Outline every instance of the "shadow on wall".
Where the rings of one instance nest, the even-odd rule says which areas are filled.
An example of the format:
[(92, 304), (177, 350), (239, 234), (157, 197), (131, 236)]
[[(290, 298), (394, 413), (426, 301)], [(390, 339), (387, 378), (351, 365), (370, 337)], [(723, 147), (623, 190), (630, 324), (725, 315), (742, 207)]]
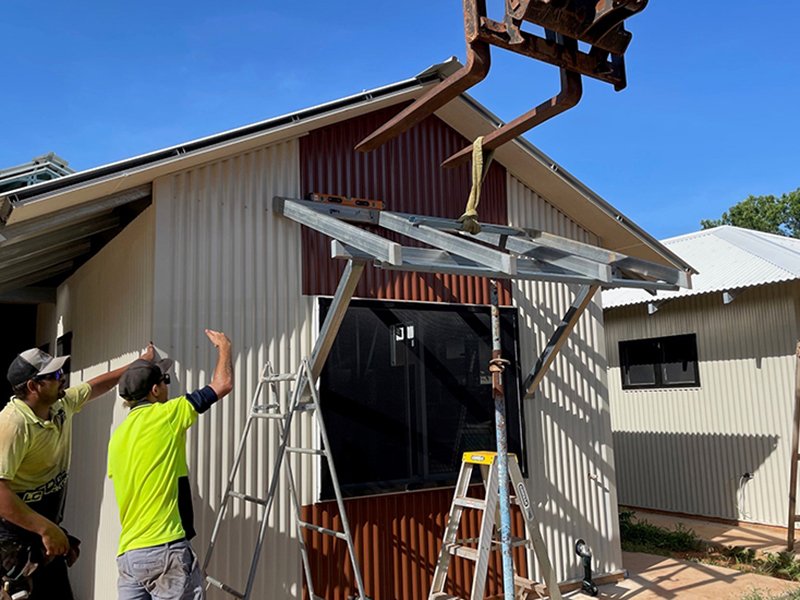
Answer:
[[(211, 562), (207, 571), (208, 575), (240, 592), (244, 592), (260, 525), (261, 508), (256, 514), (251, 503), (244, 509), (245, 502), (234, 499), (230, 501), (226, 515), (222, 522)], [(279, 600), (295, 598), (301, 598), (301, 583), (299, 565), (299, 546), (297, 540), (289, 536), (286, 531), (280, 531), (274, 526), (270, 526), (267, 531), (264, 544), (260, 556), (256, 578), (251, 597)], [(216, 511), (208, 503), (198, 499), (197, 490), (193, 479), (193, 494), (195, 517), (195, 527), (199, 535), (191, 541), (202, 566), (206, 555), (211, 531), (216, 518)], [(213, 586), (208, 588), (207, 595), (208, 600), (229, 600), (230, 595)], [(273, 506), (272, 514), (276, 516), (277, 506)]]
[(681, 434), (641, 432), (613, 432), (614, 441), (619, 504), (737, 520), (741, 518), (738, 503), (741, 475), (755, 472), (777, 448), (779, 437), (766, 435)]

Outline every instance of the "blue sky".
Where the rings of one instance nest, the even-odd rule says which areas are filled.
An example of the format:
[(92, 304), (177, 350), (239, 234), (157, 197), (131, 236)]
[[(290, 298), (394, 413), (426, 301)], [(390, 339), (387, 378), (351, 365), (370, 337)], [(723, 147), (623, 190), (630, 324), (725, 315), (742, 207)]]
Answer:
[[(182, 0), (30, 4), (21, 0), (4, 0), (0, 29), (4, 88), (0, 94), (0, 166), (14, 165), (51, 150), (59, 153), (76, 169), (84, 169), (200, 137), (413, 76), (427, 66), (453, 55), (465, 60), (460, 0), (407, 0), (403, 2), (277, 2)], [(529, 140), (655, 236), (662, 238), (698, 229), (700, 218), (714, 218), (749, 194), (778, 194), (800, 187), (800, 50), (794, 38), (800, 18), (800, 3), (787, 0), (760, 3), (724, 1), (652, 0), (644, 12), (627, 22), (635, 37), (626, 56), (629, 87), (618, 94), (607, 84), (585, 79), (585, 95), (579, 106), (526, 134)], [(558, 91), (558, 69), (494, 49), (490, 76), (470, 93), (502, 118), (510, 120)], [(503, 9), (501, 0), (488, 1), (493, 17)]]

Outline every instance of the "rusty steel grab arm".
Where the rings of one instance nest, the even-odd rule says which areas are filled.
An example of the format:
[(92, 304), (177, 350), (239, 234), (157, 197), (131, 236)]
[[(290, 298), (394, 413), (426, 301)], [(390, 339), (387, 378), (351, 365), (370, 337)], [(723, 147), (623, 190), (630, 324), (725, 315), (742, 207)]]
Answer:
[(448, 77), (359, 143), (356, 147), (357, 151), (368, 152), (376, 149), (418, 123), (471, 87), (483, 80), (489, 72), (491, 59), (489, 43), (478, 39), (475, 31), (478, 21), (473, 13), (468, 11), (468, 7), (477, 9), (479, 3), (485, 12), (485, 0), (464, 0), (465, 14), (465, 30), (467, 34), (467, 61), (466, 65)]
[[(484, 148), (488, 150), (496, 148), (578, 103), (582, 94), (581, 76), (585, 75), (612, 84), (618, 92), (626, 86), (624, 54), (631, 40), (631, 34), (624, 29), (623, 21), (644, 9), (649, 0), (505, 0), (505, 18), (501, 23), (487, 17), (485, 0), (463, 0), (467, 59), (467, 65), (442, 81), (358, 144), (355, 148), (360, 151), (374, 150), (418, 123), (474, 85), (484, 79), (490, 67), (490, 46), (494, 45), (557, 66), (561, 69), (561, 90), (557, 95), (485, 137)], [(446, 160), (443, 165), (454, 166), (468, 159), (471, 147), (466, 147)], [(520, 29), (525, 21), (541, 26), (547, 34), (545, 38)], [(590, 44), (591, 48), (587, 53), (578, 48), (578, 40)]]

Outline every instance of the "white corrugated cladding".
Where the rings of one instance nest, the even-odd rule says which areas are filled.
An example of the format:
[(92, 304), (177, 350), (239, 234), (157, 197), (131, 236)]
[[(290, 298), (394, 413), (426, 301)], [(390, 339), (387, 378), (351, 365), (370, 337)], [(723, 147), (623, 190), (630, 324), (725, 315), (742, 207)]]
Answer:
[[(526, 401), (525, 412), (530, 473), (529, 486), (549, 552), (561, 580), (582, 576), (582, 571), (573, 546), (578, 538), (584, 538), (593, 550), (595, 572), (610, 573), (622, 568), (618, 529), (616, 488), (606, 381), (606, 365), (602, 313), (596, 298), (576, 326), (534, 398)], [(576, 286), (521, 281), (513, 287), (514, 301), (519, 310), (522, 372), (527, 373), (573, 300)], [(581, 241), (595, 243), (593, 237), (516, 179), (508, 175), (508, 217), (511, 225), (539, 229)]]
[[(72, 331), (71, 383), (86, 380), (129, 363), (137, 356), (133, 349), (143, 349), (151, 338), (153, 253), (154, 249), (154, 208), (149, 208), (130, 224), (58, 288), (56, 311), (57, 335)], [(74, 418), (72, 465), (63, 525), (83, 541), (81, 558), (69, 572), (76, 598), (102, 600), (116, 597), (117, 570), (115, 560), (120, 527), (112, 483), (106, 476), (106, 451), (111, 432), (124, 418), (127, 413), (113, 390), (89, 404)]]
[[(159, 348), (176, 360), (174, 390), (192, 390), (209, 382), (217, 354), (202, 332), (205, 327), (225, 331), (233, 341), (235, 380), (234, 392), (198, 419), (198, 424), (190, 430), (187, 453), (194, 497), (195, 521), (198, 534), (194, 544), (202, 559), (262, 365), (269, 359), (278, 372), (295, 370), (310, 349), (313, 327), (312, 302), (301, 295), (301, 263), (300, 226), (274, 215), (271, 202), (274, 195), (297, 197), (299, 190), (298, 142), (290, 141), (215, 162), (155, 181), (156, 237), (154, 304), (154, 336)], [(275, 501), (253, 597), (275, 599), (300, 597), (302, 591), (299, 555), (290, 504), (283, 480), (280, 494)], [(258, 529), (258, 506), (232, 501), (208, 574), (243, 591)], [(251, 435), (234, 489), (263, 498), (269, 481), (279, 435), (267, 431), (276, 424), (260, 421)], [(311, 502), (314, 484), (306, 469), (294, 478), (304, 482), (302, 502)], [(313, 432), (306, 417), (298, 430), (309, 444)], [(227, 598), (220, 591), (210, 591), (210, 598)]]
[[(678, 299), (663, 304), (655, 314), (648, 316), (645, 305), (623, 307), (606, 311), (609, 364), (609, 382), (620, 502), (628, 505), (786, 526), (788, 510), (788, 491), (795, 366), (794, 352), (800, 329), (800, 283), (790, 282), (745, 289), (731, 304), (725, 305), (718, 293)], [(701, 387), (652, 390), (621, 390), (618, 341), (682, 334), (696, 333)], [(742, 488), (741, 477), (747, 471), (755, 477)]]

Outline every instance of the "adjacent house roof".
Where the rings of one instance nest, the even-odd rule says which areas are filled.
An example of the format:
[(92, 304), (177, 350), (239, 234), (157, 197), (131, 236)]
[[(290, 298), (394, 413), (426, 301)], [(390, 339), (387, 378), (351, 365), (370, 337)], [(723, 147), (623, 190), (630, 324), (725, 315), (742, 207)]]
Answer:
[[(250, 125), (84, 171), (0, 195), (0, 220), (7, 219), (5, 227), (0, 222), (0, 293), (54, 277), (64, 277), (95, 251), (98, 232), (111, 235), (151, 202), (152, 182), (157, 178), (232, 155), (301, 136), (312, 130), (419, 97), (427, 88), (453, 73), (460, 65), (454, 58), (426, 70), (415, 77), (348, 97)], [(691, 267), (527, 141), (519, 138), (497, 150), (494, 156), (508, 171), (542, 196), (579, 225), (596, 236), (598, 245), (612, 251), (690, 272)], [(468, 139), (484, 135), (501, 124), (499, 119), (472, 98), (464, 94), (438, 111), (436, 115)], [(81, 239), (91, 238), (80, 255), (73, 239), (77, 223), (81, 223)], [(3, 269), (7, 254), (16, 243), (14, 269)], [(56, 233), (62, 243), (58, 250), (49, 251)], [(34, 264), (26, 259), (32, 254), (38, 258)], [(41, 276), (31, 269), (35, 266)]]
[(609, 308), (651, 302), (662, 299), (730, 291), (745, 288), (800, 279), (800, 239), (796, 239), (732, 226), (722, 226), (663, 240), (663, 244), (695, 268), (699, 272), (692, 277), (692, 288), (675, 291), (659, 291), (654, 295), (640, 290), (626, 289), (607, 290), (602, 293), (603, 307)]

